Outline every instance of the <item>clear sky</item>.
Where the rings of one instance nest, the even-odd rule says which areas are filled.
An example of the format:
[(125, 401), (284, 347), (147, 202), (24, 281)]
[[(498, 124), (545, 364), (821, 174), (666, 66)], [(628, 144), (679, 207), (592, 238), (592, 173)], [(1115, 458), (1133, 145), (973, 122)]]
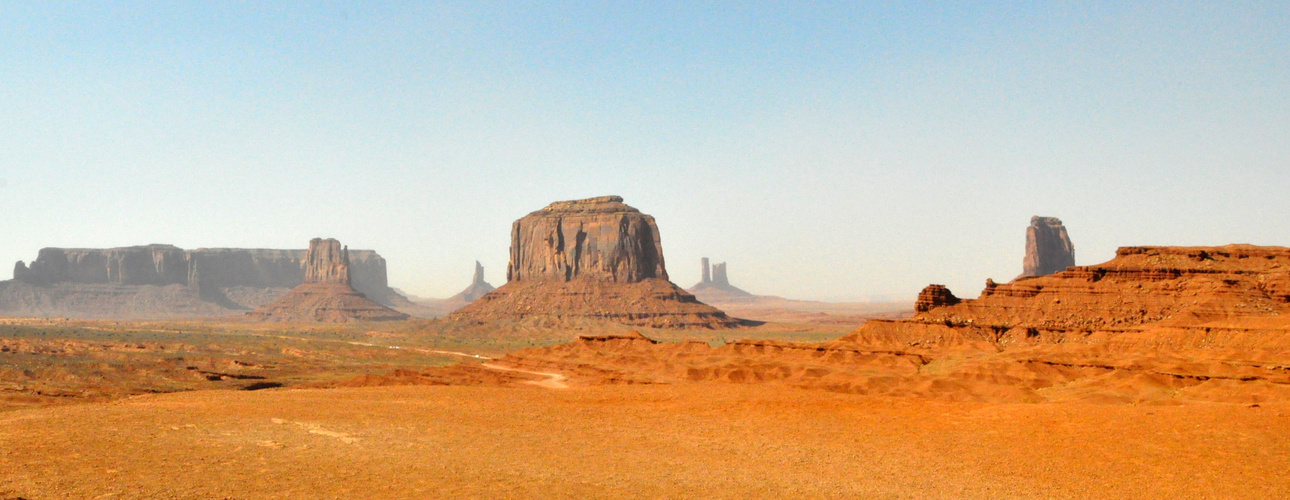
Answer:
[(1121, 245), (1290, 244), (1290, 2), (839, 2), (535, 2), (512, 3), (0, 2), (0, 263), (33, 259), (41, 246), (102, 247), (160, 243), (197, 247), (303, 248), (313, 236), (335, 237), (353, 248), (374, 248), (387, 258), (392, 285), (421, 296), (446, 297), (465, 287), (478, 258), (495, 286), (503, 283), (511, 221), (556, 200), (615, 194), (657, 219), (672, 281), (687, 287), (699, 280), (699, 257), (728, 262), (731, 282), (755, 293), (810, 299), (912, 298), (927, 283), (945, 283), (960, 296), (977, 296), (986, 278), (1004, 282), (1021, 272), (1025, 228), (1033, 214), (1060, 217), (1075, 243), (1077, 264), (1102, 263)]

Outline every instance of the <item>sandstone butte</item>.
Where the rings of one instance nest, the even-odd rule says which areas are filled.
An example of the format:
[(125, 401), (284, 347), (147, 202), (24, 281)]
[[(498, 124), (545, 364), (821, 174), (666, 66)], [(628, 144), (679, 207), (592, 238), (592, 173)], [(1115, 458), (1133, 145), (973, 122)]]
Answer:
[(513, 222), (506, 284), (451, 314), (448, 320), (482, 323), (503, 319), (548, 323), (577, 319), (590, 319), (653, 327), (699, 328), (724, 328), (738, 326), (738, 322), (719, 310), (703, 303), (668, 280), (658, 227), (653, 218), (626, 204), (618, 195), (557, 202)]
[(754, 295), (730, 284), (727, 273), (727, 266), (724, 262), (711, 265), (708, 257), (702, 257), (701, 262), (701, 281), (687, 290), (704, 302), (732, 302), (751, 301), (758, 298)]
[(1026, 230), (1026, 251), (1023, 261), (1023, 272), (1019, 277), (1031, 277), (1049, 275), (1066, 269), (1075, 265), (1074, 249), (1066, 229), (1059, 218), (1034, 216)]
[(372, 321), (406, 320), (409, 316), (372, 301), (351, 287), (350, 262), (347, 248), (334, 239), (315, 238), (311, 242), (305, 258), (305, 282), (294, 288), (279, 300), (247, 313), (248, 318), (263, 321), (296, 322), (318, 321), (323, 322)]
[(990, 282), (978, 298), (959, 300), (944, 286), (932, 285), (920, 295), (917, 315), (905, 320), (871, 320), (842, 339), (816, 344), (769, 341), (739, 341), (713, 347), (704, 342), (660, 343), (638, 334), (583, 337), (573, 343), (518, 351), (498, 361), (502, 365), (538, 372), (563, 373), (575, 384), (674, 383), (715, 380), (736, 383), (774, 382), (836, 392), (999, 402), (1070, 401), (1104, 403), (1146, 403), (1290, 401), (1290, 248), (1231, 245), (1220, 247), (1122, 247), (1111, 261), (1003, 284)]

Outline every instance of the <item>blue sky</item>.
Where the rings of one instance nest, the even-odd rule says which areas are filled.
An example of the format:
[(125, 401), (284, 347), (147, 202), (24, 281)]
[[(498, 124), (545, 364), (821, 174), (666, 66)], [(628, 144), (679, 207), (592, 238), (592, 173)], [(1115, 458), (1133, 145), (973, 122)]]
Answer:
[(616, 193), (658, 220), (672, 280), (685, 287), (698, 280), (700, 256), (728, 262), (732, 281), (752, 292), (813, 299), (911, 298), (926, 283), (944, 283), (961, 296), (976, 296), (987, 278), (1004, 281), (1020, 273), (1025, 227), (1033, 214), (1062, 217), (1071, 233), (1079, 265), (1106, 261), (1123, 245), (1290, 244), (1290, 7), (1280, 2), (752, 3), (181, 3), (11, 2), (0, 8), (0, 263), (31, 259), (44, 246), (105, 247), (163, 242), (182, 247), (301, 248), (314, 236), (336, 237), (354, 248), (374, 248), (388, 259), (392, 285), (423, 296), (449, 296), (468, 284), (474, 260), (482, 260), (494, 285), (503, 283), (511, 221), (552, 201)]

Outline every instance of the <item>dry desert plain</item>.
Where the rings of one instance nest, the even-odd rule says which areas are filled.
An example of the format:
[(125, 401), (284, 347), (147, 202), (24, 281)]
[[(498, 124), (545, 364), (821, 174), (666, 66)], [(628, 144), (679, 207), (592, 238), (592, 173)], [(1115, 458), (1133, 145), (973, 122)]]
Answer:
[[(1115, 367), (1050, 368), (1024, 356), (1076, 356), (1066, 352), (976, 349), (961, 338), (944, 358), (907, 361), (925, 353), (856, 349), (893, 322), (855, 330), (865, 316), (890, 318), (893, 311), (807, 312), (770, 308), (764, 325), (728, 330), (670, 330), (583, 323), (554, 328), (527, 324), (457, 325), (428, 320), (330, 325), (233, 322), (123, 322), (33, 319), (4, 321), (0, 337), (0, 498), (1251, 498), (1290, 497), (1290, 406), (1278, 382), (1242, 381), (1242, 390), (1222, 391), (1222, 374), (1204, 379), (1162, 375), (1150, 357)], [(1044, 386), (1015, 392), (1023, 378)], [(985, 369), (1005, 363), (1027, 371)]]

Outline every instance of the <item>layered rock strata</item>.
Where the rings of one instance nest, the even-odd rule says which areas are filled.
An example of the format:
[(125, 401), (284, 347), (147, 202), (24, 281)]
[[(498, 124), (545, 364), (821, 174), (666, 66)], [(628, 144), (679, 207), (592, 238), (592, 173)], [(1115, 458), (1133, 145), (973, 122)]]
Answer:
[(515, 221), (512, 227), (512, 240), (507, 275), (508, 282), (531, 280), (559, 280), (568, 281), (579, 278), (618, 283), (634, 283), (649, 279), (668, 279), (665, 267), (658, 229), (654, 219), (623, 203), (623, 199), (616, 195), (578, 200), (556, 202)]
[(1023, 273), (1018, 277), (1031, 277), (1049, 275), (1075, 265), (1073, 247), (1066, 229), (1059, 218), (1034, 216), (1026, 232), (1026, 252), (1023, 262)]
[(374, 302), (352, 288), (350, 284), (350, 261), (347, 249), (334, 239), (314, 238), (311, 242), (305, 258), (305, 282), (294, 288), (279, 300), (248, 313), (249, 318), (264, 321), (302, 322), (312, 321), (331, 322), (404, 320), (410, 316)]
[[(102, 249), (44, 248), (30, 266), (20, 260), (14, 267), (14, 280), (0, 287), (0, 310), (11, 314), (86, 317), (185, 317), (237, 313), (269, 303), (304, 282), (306, 250), (288, 250), (220, 248), (184, 250), (172, 245), (155, 245)], [(389, 287), (385, 259), (372, 250), (351, 250), (349, 256), (352, 287), (382, 305), (403, 307), (412, 303)]]
[(483, 296), (449, 316), (450, 320), (480, 323), (502, 320), (519, 320), (543, 323), (588, 319), (657, 327), (733, 327), (739, 324), (719, 310), (698, 301), (695, 297), (668, 281), (658, 228), (653, 218), (623, 203), (622, 197), (607, 196), (580, 200), (556, 202), (513, 223), (507, 284)]
[(744, 340), (713, 348), (704, 342), (660, 343), (635, 336), (586, 337), (570, 344), (519, 351), (495, 362), (503, 366), (568, 375), (570, 384), (723, 382), (734, 383), (780, 382), (800, 387), (842, 392), (1001, 402), (1069, 401), (1118, 404), (1241, 403), (1290, 402), (1290, 248), (1232, 245), (1221, 247), (1123, 247), (1111, 262), (1073, 268), (1047, 276), (990, 286), (978, 298), (953, 301), (945, 287), (928, 287), (921, 311), (908, 321), (873, 320), (838, 340), (816, 344)]
[(924, 288), (917, 297), (915, 304), (915, 312), (924, 312), (941, 306), (958, 304), (961, 301), (943, 285), (937, 284), (932, 284)]

